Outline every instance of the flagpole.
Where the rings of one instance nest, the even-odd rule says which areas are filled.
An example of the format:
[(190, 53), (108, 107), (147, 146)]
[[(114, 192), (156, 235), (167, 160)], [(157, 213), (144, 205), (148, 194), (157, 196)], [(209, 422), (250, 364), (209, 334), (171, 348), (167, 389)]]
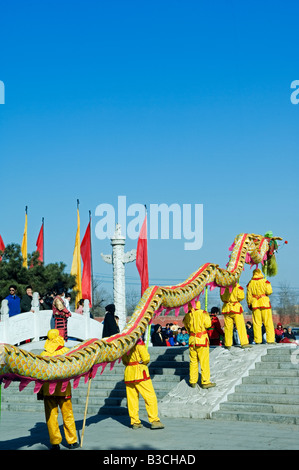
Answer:
[(28, 225), (27, 227), (28, 222), (27, 218), (28, 210), (28, 206), (25, 206), (25, 224), (22, 242), (21, 249), (23, 260), (23, 266), (27, 268), (28, 268), (28, 256), (27, 241), (27, 237)]
[(94, 291), (94, 287), (93, 270), (92, 253), (91, 233), (91, 212), (89, 209), (89, 214), (90, 232), (90, 244), (91, 262), (91, 305), (93, 305)]

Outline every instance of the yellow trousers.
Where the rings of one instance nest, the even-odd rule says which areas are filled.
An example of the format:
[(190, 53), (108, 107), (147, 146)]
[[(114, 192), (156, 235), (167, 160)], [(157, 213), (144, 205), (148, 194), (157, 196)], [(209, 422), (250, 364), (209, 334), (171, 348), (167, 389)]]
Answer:
[(272, 316), (272, 309), (255, 309), (252, 313), (253, 326), (254, 334), (254, 342), (258, 344), (262, 343), (262, 324), (264, 324), (266, 332), (266, 339), (267, 343), (275, 343), (275, 333), (273, 321)]
[(233, 329), (235, 323), (240, 340), (241, 346), (245, 345), (249, 343), (248, 339), (247, 334), (244, 318), (242, 313), (236, 314), (233, 313), (223, 314), (224, 318), (225, 346), (227, 347), (231, 347), (233, 343)]
[(201, 368), (201, 385), (210, 383), (210, 376), (209, 353), (209, 346), (189, 347), (189, 356), (190, 360), (189, 373), (189, 380), (190, 384), (195, 384), (198, 382), (199, 374), (199, 363)]
[(65, 437), (68, 444), (73, 444), (77, 442), (77, 436), (75, 423), (73, 414), (72, 405), (71, 399), (65, 399), (64, 397), (54, 396), (48, 396), (44, 398), (44, 404), (46, 420), (47, 425), (50, 439), (50, 443), (53, 445), (60, 444), (62, 440), (58, 422), (58, 407), (60, 408), (62, 415), (63, 421), (63, 425)]
[(154, 388), (151, 379), (139, 382), (126, 383), (126, 389), (127, 399), (128, 411), (131, 421), (131, 425), (142, 423), (139, 418), (139, 394), (142, 396), (145, 402), (145, 405), (148, 416), (149, 422), (152, 423), (156, 421), (160, 421), (158, 415), (158, 404)]

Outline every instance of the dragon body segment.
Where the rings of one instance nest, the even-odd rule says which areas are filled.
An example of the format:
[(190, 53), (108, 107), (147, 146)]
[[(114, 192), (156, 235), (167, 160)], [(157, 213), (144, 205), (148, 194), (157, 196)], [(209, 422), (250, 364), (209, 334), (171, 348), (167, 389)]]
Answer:
[[(66, 354), (59, 356), (49, 357), (37, 355), (9, 344), (0, 344), (0, 381), (4, 383), (5, 388), (13, 381), (20, 381), (20, 391), (32, 381), (35, 382), (34, 392), (38, 393), (44, 382), (50, 382), (50, 392), (55, 390), (57, 382), (63, 382), (62, 389), (66, 388), (69, 381), (73, 380), (75, 389), (82, 377), (86, 380), (94, 377), (99, 367), (102, 367), (102, 372), (109, 363), (111, 369), (115, 362), (119, 359), (133, 347), (137, 340), (146, 330), (148, 325), (164, 310), (166, 314), (174, 309), (177, 316), (182, 306), (187, 313), (189, 301), (193, 304), (208, 286), (212, 289), (218, 287), (222, 290), (234, 284), (240, 277), (245, 264), (257, 265), (264, 262), (267, 258), (269, 250), (269, 239), (259, 235), (245, 233), (237, 236), (230, 248), (231, 254), (226, 270), (215, 264), (207, 263), (203, 265), (186, 280), (182, 283), (174, 286), (151, 286), (144, 293), (134, 311), (130, 320), (122, 332), (105, 339), (93, 338), (85, 341), (74, 347)], [(282, 238), (272, 237), (277, 240)]]

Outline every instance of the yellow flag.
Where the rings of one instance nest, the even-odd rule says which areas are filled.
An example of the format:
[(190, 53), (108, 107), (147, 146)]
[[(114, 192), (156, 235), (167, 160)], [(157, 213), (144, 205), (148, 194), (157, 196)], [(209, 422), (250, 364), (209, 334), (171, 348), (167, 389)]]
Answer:
[(23, 261), (22, 265), (27, 268), (28, 268), (27, 257), (27, 209), (26, 207), (25, 218), (25, 224), (23, 236), (22, 242), (21, 249), (23, 260)]
[(77, 292), (76, 295), (76, 299), (75, 304), (77, 308), (77, 303), (82, 297), (81, 273), (81, 263), (80, 240), (80, 222), (79, 209), (77, 209), (77, 229), (75, 242), (75, 246), (73, 254), (73, 258), (71, 270), (71, 274), (76, 276), (76, 284), (74, 288)]

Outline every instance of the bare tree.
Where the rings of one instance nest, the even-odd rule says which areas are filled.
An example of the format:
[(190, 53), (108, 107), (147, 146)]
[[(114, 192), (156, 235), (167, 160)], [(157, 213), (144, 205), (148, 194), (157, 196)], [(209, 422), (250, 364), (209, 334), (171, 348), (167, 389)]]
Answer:
[(111, 297), (102, 285), (101, 281), (94, 279), (93, 284), (93, 302), (91, 312), (94, 317), (101, 317), (105, 315), (105, 306), (110, 303), (112, 302)]
[(297, 296), (296, 294), (289, 285), (289, 284), (285, 282), (281, 282), (279, 286), (278, 301), (278, 305), (277, 312), (281, 315), (287, 315), (291, 317), (291, 320), (295, 317), (296, 313)]
[(140, 300), (140, 294), (137, 293), (137, 291), (131, 288), (132, 289), (127, 290), (126, 295), (126, 305), (127, 315), (130, 316), (132, 315), (135, 309), (135, 308)]

